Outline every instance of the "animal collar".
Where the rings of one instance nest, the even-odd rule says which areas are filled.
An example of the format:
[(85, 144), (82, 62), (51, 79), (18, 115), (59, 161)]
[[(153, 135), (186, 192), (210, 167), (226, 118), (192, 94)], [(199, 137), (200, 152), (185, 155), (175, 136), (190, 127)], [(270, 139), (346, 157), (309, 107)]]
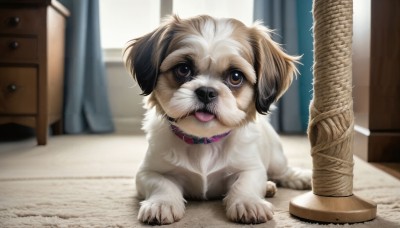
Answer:
[(205, 137), (199, 137), (187, 134), (181, 130), (181, 129), (176, 126), (172, 124), (170, 124), (172, 132), (178, 137), (182, 140), (188, 144), (208, 144), (219, 141), (228, 135), (229, 135), (230, 131), (227, 132), (222, 134), (213, 136), (209, 138)]

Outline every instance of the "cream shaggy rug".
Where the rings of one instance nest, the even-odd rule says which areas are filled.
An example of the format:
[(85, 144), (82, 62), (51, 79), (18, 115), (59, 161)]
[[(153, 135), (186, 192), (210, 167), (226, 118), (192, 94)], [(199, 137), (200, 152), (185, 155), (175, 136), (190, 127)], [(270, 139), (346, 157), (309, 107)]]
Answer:
[[(36, 147), (34, 139), (14, 143), (0, 143), (0, 227), (140, 227), (145, 226), (136, 220), (139, 205), (136, 197), (134, 181), (134, 173), (146, 150), (146, 143), (143, 136), (116, 135), (100, 135), (95, 136), (60, 136), (50, 138), (48, 146)], [(384, 173), (359, 159), (355, 159), (356, 163), (354, 173), (354, 193), (378, 203), (378, 216), (375, 220), (365, 223), (349, 225), (315, 224), (301, 221), (291, 216), (288, 212), (288, 207), (290, 199), (305, 192), (285, 189), (280, 188), (275, 196), (269, 200), (276, 206), (274, 219), (264, 224), (256, 225), (248, 225), (234, 224), (226, 219), (222, 205), (220, 201), (203, 202), (199, 201), (188, 201), (186, 213), (183, 219), (169, 227), (378, 227), (383, 228), (400, 227), (400, 181)], [(305, 137), (284, 136), (283, 141), (289, 161), (293, 165), (304, 167), (311, 167), (311, 161), (308, 142)]]

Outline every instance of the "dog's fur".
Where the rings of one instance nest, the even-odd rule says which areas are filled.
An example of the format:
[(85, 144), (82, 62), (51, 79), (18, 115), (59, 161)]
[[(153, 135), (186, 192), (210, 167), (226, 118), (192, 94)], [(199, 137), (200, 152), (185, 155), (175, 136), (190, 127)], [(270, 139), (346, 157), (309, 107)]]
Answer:
[[(277, 100), (287, 89), (297, 71), (295, 64), (298, 59), (283, 52), (279, 45), (270, 38), (270, 31), (258, 22), (249, 27), (234, 19), (218, 19), (205, 15), (187, 19), (181, 19), (176, 16), (169, 17), (159, 28), (148, 34), (129, 42), (124, 54), (126, 65), (134, 76), (147, 99), (144, 100), (147, 110), (143, 128), (146, 132), (149, 145), (146, 156), (136, 176), (136, 183), (139, 196), (144, 199), (141, 203), (138, 219), (145, 223), (168, 224), (177, 221), (183, 217), (185, 208), (185, 198), (206, 200), (222, 197), (228, 218), (234, 221), (245, 223), (261, 223), (271, 219), (273, 215), (272, 205), (263, 198), (267, 195), (273, 195), (276, 190), (275, 184), (266, 180), (273, 180), (282, 186), (298, 189), (310, 188), (311, 172), (288, 167), (278, 136), (262, 114), (268, 113), (271, 104)], [(188, 144), (175, 135), (171, 129), (171, 125), (176, 126), (186, 134), (201, 137), (210, 137), (229, 132), (227, 136), (216, 142), (208, 144)]]

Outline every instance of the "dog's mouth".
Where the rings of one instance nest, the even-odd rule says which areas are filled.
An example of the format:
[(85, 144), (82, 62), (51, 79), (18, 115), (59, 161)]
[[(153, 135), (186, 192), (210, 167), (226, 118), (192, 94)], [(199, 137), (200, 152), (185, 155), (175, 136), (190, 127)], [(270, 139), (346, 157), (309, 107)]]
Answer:
[(194, 112), (193, 111), (193, 115), (198, 121), (203, 122), (207, 122), (211, 121), (216, 117), (215, 114), (205, 109), (201, 109), (203, 110), (198, 110)]
[(176, 122), (187, 117), (192, 116), (197, 120), (200, 122), (206, 123), (211, 121), (217, 118), (217, 115), (211, 111), (210, 111), (206, 108), (203, 109), (195, 110), (189, 113), (182, 117), (176, 118), (174, 118), (167, 116), (169, 121), (174, 122)]

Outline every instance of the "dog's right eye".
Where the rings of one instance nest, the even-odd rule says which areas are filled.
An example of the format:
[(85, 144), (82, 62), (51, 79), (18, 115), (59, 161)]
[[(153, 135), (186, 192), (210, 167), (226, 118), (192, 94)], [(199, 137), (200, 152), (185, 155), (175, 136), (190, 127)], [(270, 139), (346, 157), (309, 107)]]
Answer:
[(190, 65), (183, 63), (178, 65), (174, 68), (174, 72), (175, 76), (179, 79), (183, 79), (184, 80), (193, 75), (193, 72), (190, 66)]

